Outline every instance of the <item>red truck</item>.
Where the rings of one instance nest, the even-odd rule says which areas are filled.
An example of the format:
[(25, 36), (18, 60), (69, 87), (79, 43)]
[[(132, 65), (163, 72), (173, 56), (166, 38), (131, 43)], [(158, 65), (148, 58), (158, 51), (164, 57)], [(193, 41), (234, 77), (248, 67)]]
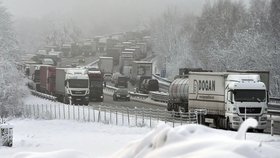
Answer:
[(44, 66), (40, 66), (40, 91), (47, 94), (53, 94), (55, 91), (55, 82), (56, 68), (55, 66), (45, 65)]

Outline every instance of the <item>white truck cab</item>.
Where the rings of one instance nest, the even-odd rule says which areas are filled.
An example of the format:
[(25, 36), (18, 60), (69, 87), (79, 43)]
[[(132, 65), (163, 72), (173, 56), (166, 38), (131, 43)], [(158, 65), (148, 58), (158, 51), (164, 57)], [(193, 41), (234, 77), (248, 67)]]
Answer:
[(263, 130), (266, 128), (267, 122), (267, 93), (265, 84), (260, 80), (260, 76), (257, 74), (229, 74), (226, 80), (225, 97), (225, 101), (226, 105), (225, 107), (226, 112), (225, 116), (229, 119), (230, 126), (234, 129), (238, 129), (243, 121), (249, 118), (254, 118), (258, 121), (258, 125), (256, 129)]

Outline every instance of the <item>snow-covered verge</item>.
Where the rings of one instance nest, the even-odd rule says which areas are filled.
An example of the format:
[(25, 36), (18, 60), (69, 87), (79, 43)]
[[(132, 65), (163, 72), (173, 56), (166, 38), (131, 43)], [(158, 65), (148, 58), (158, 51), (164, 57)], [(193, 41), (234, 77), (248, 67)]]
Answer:
[(280, 153), (280, 141), (279, 137), (273, 137), (263, 134), (251, 134), (253, 133), (246, 134), (247, 140), (244, 139), (246, 127), (248, 125), (256, 124), (251, 127), (255, 127), (257, 123), (254, 119), (249, 119), (243, 123), (244, 128), (241, 127), (238, 133), (213, 129), (199, 125), (186, 125), (173, 128), (165, 125), (160, 125), (144, 137), (143, 139), (133, 142), (112, 157), (125, 158), (136, 157), (155, 158), (153, 157), (167, 158), (174, 158), (178, 157), (183, 158), (207, 158), (211, 157), (220, 158), (228, 157), (237, 158), (264, 158), (262, 157), (278, 158)]
[[(280, 136), (271, 136), (267, 134), (251, 133), (246, 133), (246, 140), (244, 140), (245, 133), (240, 132), (228, 131), (213, 129), (199, 125), (186, 125), (173, 128), (168, 125), (162, 124), (152, 130), (149, 128), (140, 128), (110, 125), (93, 122), (85, 122), (65, 120), (51, 120), (15, 119), (8, 122), (14, 126), (14, 140), (13, 147), (0, 147), (0, 158), (88, 158), (105, 157), (126, 158), (159, 157), (163, 158), (176, 157), (213, 157), (217, 158), (224, 157), (231, 157), (240, 158), (246, 157), (250, 158), (269, 157), (278, 157), (280, 153)], [(45, 104), (49, 102), (40, 98), (32, 97), (25, 98), (25, 103), (43, 103)], [(250, 126), (255, 123), (249, 123)]]
[(236, 139), (237, 132), (218, 130), (198, 125), (187, 125), (174, 128), (167, 125), (160, 125), (151, 131), (149, 128), (133, 128), (113, 126), (96, 123), (89, 123), (73, 121), (57, 120), (42, 120), (20, 119), (16, 119), (8, 122), (14, 126), (14, 146), (10, 148), (8, 147), (0, 147), (0, 158), (85, 158), (108, 157), (123, 158), (140, 157), (159, 157), (163, 158), (178, 157), (213, 157), (217, 158), (224, 157), (246, 157), (250, 158), (269, 157), (278, 157), (280, 153), (280, 136), (271, 136), (266, 134), (248, 133), (246, 135), (247, 140)]

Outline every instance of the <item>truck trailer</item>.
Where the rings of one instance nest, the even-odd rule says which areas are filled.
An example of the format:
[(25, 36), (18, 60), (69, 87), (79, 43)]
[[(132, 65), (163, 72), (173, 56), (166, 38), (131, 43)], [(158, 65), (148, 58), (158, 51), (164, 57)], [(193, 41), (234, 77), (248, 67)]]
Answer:
[(185, 78), (178, 78), (173, 81), (169, 88), (170, 100), (169, 98), (167, 109), (177, 111), (190, 111), (205, 110), (205, 118), (204, 123), (214, 125), (219, 128), (232, 129), (238, 129), (243, 121), (248, 118), (255, 118), (258, 122), (257, 130), (262, 131), (266, 128), (267, 122), (267, 103), (268, 99), (266, 86), (260, 78), (260, 75), (256, 73), (221, 72), (189, 72), (189, 75)]
[(57, 67), (56, 72), (56, 73), (55, 96), (59, 99), (58, 100), (65, 103), (80, 104), (88, 105), (89, 103), (89, 78), (88, 73), (86, 69), (74, 68), (58, 68)]
[(92, 101), (96, 101), (103, 102), (104, 97), (103, 94), (103, 76), (101, 72), (99, 71), (88, 71), (89, 81), (89, 89), (90, 91), (89, 96), (89, 100)]
[(55, 82), (56, 68), (55, 66), (43, 65), (44, 66), (40, 66), (40, 91), (44, 93), (53, 95), (55, 92)]
[(98, 68), (99, 66), (100, 71), (104, 74), (112, 74), (113, 72), (113, 58), (111, 57), (99, 57)]

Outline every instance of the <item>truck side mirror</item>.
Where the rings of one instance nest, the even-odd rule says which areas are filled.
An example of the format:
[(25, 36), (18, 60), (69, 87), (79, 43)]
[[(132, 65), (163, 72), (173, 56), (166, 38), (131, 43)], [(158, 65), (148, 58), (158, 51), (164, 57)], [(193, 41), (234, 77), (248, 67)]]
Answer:
[(233, 95), (232, 91), (228, 91), (227, 94), (227, 100), (230, 101), (231, 104), (233, 104)]
[(64, 81), (64, 85), (66, 88), (67, 84), (67, 80)]

